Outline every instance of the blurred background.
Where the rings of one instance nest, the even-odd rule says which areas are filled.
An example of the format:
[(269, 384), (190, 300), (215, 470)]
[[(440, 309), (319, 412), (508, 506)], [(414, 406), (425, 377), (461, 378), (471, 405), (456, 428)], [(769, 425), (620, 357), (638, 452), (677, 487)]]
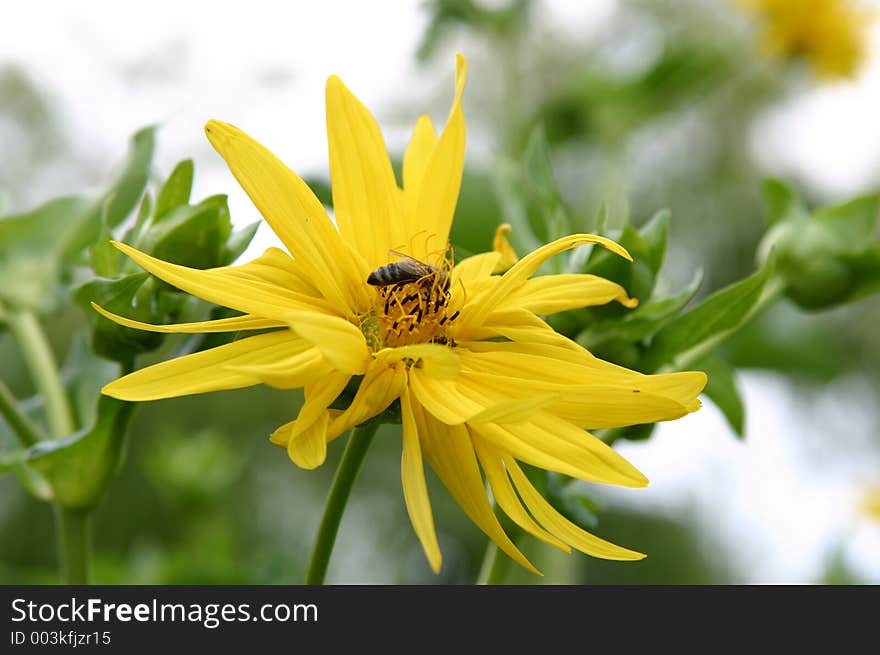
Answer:
[[(79, 5), (37, 1), (21, 4), (0, 23), (0, 184), (5, 213), (24, 211), (55, 196), (103, 184), (123, 157), (129, 136), (144, 125), (159, 124), (155, 167), (162, 178), (184, 157), (195, 160), (194, 197), (228, 193), (233, 224), (244, 227), (259, 216), (203, 135), (204, 121), (213, 117), (241, 126), (320, 190), (328, 186), (323, 81), (336, 73), (377, 116), (392, 154), (399, 159), (417, 115), (426, 112), (442, 125), (451, 100), (455, 52), (465, 53), (471, 66), (464, 104), (468, 127), (466, 171), (452, 240), (465, 252), (489, 249), (495, 227), (523, 210), (513, 171), (537, 125), (545, 133), (554, 174), (570, 215), (585, 229), (603, 206), (609, 225), (642, 224), (659, 208), (672, 210), (670, 248), (662, 274), (677, 289), (702, 270), (701, 296), (749, 274), (765, 227), (760, 184), (767, 175), (785, 179), (816, 207), (880, 189), (880, 25), (865, 26), (865, 51), (848, 75), (832, 75), (807, 59), (771, 55), (758, 15), (726, 0), (443, 0), (375, 3), (155, 2), (135, 13), (130, 5), (103, 0)], [(736, 435), (714, 405), (658, 429), (648, 441), (618, 441), (615, 446), (652, 480), (643, 491), (588, 487), (596, 506), (596, 534), (650, 554), (642, 563), (617, 563), (558, 553), (527, 539), (522, 548), (547, 575), (512, 572), (511, 582), (579, 584), (880, 583), (880, 517), (867, 500), (880, 492), (880, 301), (871, 296), (828, 312), (808, 313), (783, 300), (723, 346), (745, 400), (743, 437)], [(95, 582), (110, 584), (263, 584), (300, 582), (341, 446), (332, 443), (326, 466), (311, 472), (299, 470), (265, 437), (296, 414), (301, 394), (260, 387), (142, 404), (133, 421), (125, 464), (95, 517)], [(431, 573), (408, 521), (400, 489), (398, 427), (384, 427), (369, 454), (342, 523), (328, 583), (467, 583), (479, 569), (486, 541), (433, 476), (428, 480), (445, 564), (439, 577)], [(11, 475), (0, 479), (0, 583), (55, 583), (57, 576), (51, 507), (28, 496)], [(0, 375), (21, 398), (34, 393), (10, 335), (0, 333)], [(72, 310), (49, 321), (50, 335), (60, 361), (77, 345), (70, 335), (86, 323), (82, 312)], [(242, 260), (277, 242), (263, 225)]]

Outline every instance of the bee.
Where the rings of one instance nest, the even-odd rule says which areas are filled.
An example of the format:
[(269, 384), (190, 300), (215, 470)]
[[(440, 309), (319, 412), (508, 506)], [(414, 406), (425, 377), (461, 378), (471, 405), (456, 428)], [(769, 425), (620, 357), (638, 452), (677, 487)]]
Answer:
[(445, 290), (448, 285), (448, 280), (445, 272), (438, 267), (421, 261), (397, 251), (391, 250), (391, 254), (401, 259), (382, 266), (373, 271), (367, 279), (367, 283), (373, 286), (384, 287), (395, 285), (404, 285), (422, 280), (432, 276), (437, 276), (439, 286)]

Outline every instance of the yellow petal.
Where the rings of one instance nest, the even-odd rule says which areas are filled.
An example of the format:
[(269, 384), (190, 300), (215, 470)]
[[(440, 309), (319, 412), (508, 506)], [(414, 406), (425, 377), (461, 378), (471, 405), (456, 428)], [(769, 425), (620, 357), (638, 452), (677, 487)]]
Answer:
[(522, 471), (513, 458), (505, 456), (504, 461), (518, 491), (529, 510), (539, 523), (559, 538), (585, 554), (604, 559), (629, 561), (642, 559), (646, 556), (639, 552), (620, 547), (612, 543), (592, 535), (569, 521), (560, 514), (541, 496)]
[(454, 379), (460, 370), (459, 358), (455, 350), (445, 345), (425, 343), (427, 344), (415, 344), (380, 350), (375, 355), (376, 359), (382, 361), (390, 363), (410, 359), (416, 362), (415, 367), (430, 377), (440, 379)]
[(165, 333), (209, 333), (264, 329), (284, 326), (285, 324), (279, 321), (248, 315), (198, 322), (176, 324), (156, 325), (130, 319), (117, 315), (92, 302), (91, 306), (98, 312), (113, 322), (130, 328)]
[(113, 245), (128, 256), (144, 269), (179, 289), (208, 301), (247, 313), (275, 320), (284, 320), (284, 315), (292, 309), (308, 309), (314, 311), (327, 311), (331, 308), (325, 301), (304, 295), (270, 282), (254, 279), (254, 268), (240, 275), (236, 267), (226, 267), (204, 270), (190, 268), (162, 261), (137, 250), (126, 244), (113, 241)]
[(233, 174), (272, 228), (302, 267), (303, 273), (325, 298), (340, 308), (367, 306), (369, 302), (363, 282), (369, 271), (365, 268), (358, 269), (357, 258), (348, 256), (350, 252), (319, 201), (310, 188), (267, 149), (236, 127), (211, 119), (204, 128), (209, 140), (228, 165)]
[(467, 65), (463, 56), (457, 54), (456, 63), (456, 87), (454, 100), (446, 125), (434, 148), (423, 174), (423, 181), (419, 186), (418, 200), (416, 204), (416, 219), (429, 236), (434, 237), (445, 246), (447, 241), (459, 193), (464, 165), (465, 135), (465, 122), (461, 104), (461, 98), (467, 75)]
[(388, 250), (396, 245), (404, 233), (403, 217), (400, 206), (398, 188), (381, 132), (373, 116), (336, 76), (330, 76), (326, 86), (326, 105), (330, 168), (335, 218), (344, 239), (355, 247), (372, 269), (388, 262)]
[(303, 311), (288, 312), (285, 317), (291, 329), (320, 350), (324, 357), (333, 367), (345, 373), (360, 374), (364, 372), (370, 360), (370, 353), (363, 334), (356, 326), (344, 319), (323, 313)]
[(425, 373), (416, 369), (411, 369), (409, 377), (409, 383), (412, 390), (419, 403), (425, 407), (432, 415), (447, 425), (455, 425), (463, 423), (487, 409), (486, 405), (478, 403), (462, 395), (454, 381), (433, 378)]
[(561, 274), (541, 276), (527, 280), (522, 286), (499, 303), (498, 310), (521, 308), (539, 314), (547, 315), (572, 309), (606, 304), (615, 300), (629, 308), (635, 307), (639, 301), (630, 298), (623, 287), (613, 282), (597, 276), (586, 274)]
[(526, 280), (537, 271), (546, 260), (559, 253), (572, 248), (589, 244), (600, 245), (631, 261), (631, 256), (622, 246), (607, 238), (586, 234), (575, 234), (556, 240), (537, 249), (521, 259), (501, 277), (500, 281), (484, 293), (468, 301), (468, 311), (462, 313), (462, 324), (466, 321), (468, 325), (480, 325), (489, 313), (495, 309), (502, 300), (519, 289)]
[(426, 459), (444, 483), (463, 510), (480, 529), (504, 552), (523, 567), (536, 574), (541, 574), (516, 547), (504, 531), (489, 503), (485, 487), (474, 452), (474, 448), (466, 428), (462, 426), (445, 426), (423, 413), (417, 403), (413, 403), (413, 411), (418, 432)]
[(253, 377), (263, 383), (276, 388), (287, 389), (304, 387), (308, 384), (329, 374), (333, 370), (319, 350), (303, 339), (299, 351), (265, 365), (242, 365), (226, 364), (229, 370)]
[(328, 440), (334, 439), (349, 429), (358, 425), (375, 416), (386, 409), (392, 402), (398, 398), (405, 387), (407, 379), (406, 368), (402, 362), (391, 363), (376, 361), (372, 362), (367, 370), (349, 407), (343, 412), (334, 418), (328, 430)]
[(431, 566), (435, 573), (440, 573), (442, 558), (437, 538), (425, 479), (418, 433), (408, 392), (405, 389), (401, 397), (401, 410), (403, 441), (403, 449), (401, 461), (401, 473), (405, 503), (411, 522)]
[(473, 444), (492, 491), (493, 496), (501, 509), (519, 526), (534, 536), (567, 553), (571, 550), (569, 546), (539, 526), (532, 518), (524, 508), (512, 486), (503, 464), (503, 460), (498, 450), (479, 437), (473, 437)]
[(324, 411), (318, 418), (302, 431), (292, 437), (288, 444), (288, 454), (291, 460), (299, 467), (308, 470), (314, 469), (323, 464), (326, 458), (327, 446), (327, 430), (330, 416)]
[(653, 375), (646, 375), (605, 361), (597, 358), (584, 349), (570, 341), (574, 348), (548, 344), (505, 342), (470, 342), (457, 347), (464, 371), (478, 374), (497, 375), (522, 379), (524, 384), (544, 389), (555, 389), (557, 384), (575, 385), (582, 384), (629, 389), (667, 398), (683, 406), (688, 411), (693, 411), (700, 406), (697, 396), (706, 384), (706, 375), (700, 371), (693, 371)]
[(499, 260), (492, 272), (495, 273), (502, 273), (510, 269), (518, 260), (518, 256), (505, 235), (512, 231), (512, 226), (506, 223), (498, 226), (496, 229), (493, 241), (493, 251), (497, 252), (500, 256)]
[(458, 263), (454, 268), (452, 272), (450, 287), (453, 291), (459, 289), (459, 281), (469, 289), (474, 282), (484, 280), (490, 277), (493, 271), (498, 265), (501, 259), (501, 254), (494, 251), (471, 256)]
[[(419, 193), (427, 166), (437, 141), (436, 133), (431, 119), (427, 115), (423, 115), (418, 118), (410, 141), (404, 155), (403, 164), (403, 196), (407, 235), (414, 235), (421, 229), (416, 212)], [(416, 249), (417, 243), (412, 243), (413, 251), (415, 257), (422, 259), (427, 256), (427, 247)]]
[(145, 401), (249, 386), (261, 382), (257, 377), (234, 371), (229, 367), (242, 366), (261, 366), (300, 351), (302, 346), (302, 340), (287, 329), (259, 335), (156, 364), (127, 375), (108, 384), (102, 389), (102, 393), (122, 400)]

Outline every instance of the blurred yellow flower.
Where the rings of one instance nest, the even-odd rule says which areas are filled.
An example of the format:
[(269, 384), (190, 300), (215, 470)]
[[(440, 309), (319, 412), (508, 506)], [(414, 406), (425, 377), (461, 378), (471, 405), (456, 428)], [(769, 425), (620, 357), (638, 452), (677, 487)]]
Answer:
[(767, 52), (773, 56), (803, 57), (817, 76), (824, 78), (840, 78), (853, 77), (866, 58), (866, 37), (873, 13), (854, 0), (740, 0), (742, 5), (759, 16), (763, 24), (763, 41)]
[(863, 493), (860, 506), (860, 509), (863, 514), (874, 521), (880, 523), (880, 485), (873, 485), (866, 488)]
[[(190, 294), (241, 312), (241, 316), (198, 323), (155, 326), (120, 317), (95, 306), (105, 317), (132, 328), (184, 333), (262, 330), (260, 334), (141, 369), (107, 385), (102, 392), (119, 399), (142, 401), (262, 384), (283, 388), (305, 387), (305, 401), (296, 419), (278, 428), (270, 437), (301, 467), (311, 469), (324, 463), (328, 442), (382, 412), (399, 398), (402, 421), (402, 483), (407, 512), (432, 568), (439, 572), (441, 559), (423, 468), (423, 456), (471, 519), (508, 555), (532, 572), (538, 572), (506, 535), (487, 497), (486, 481), (499, 507), (522, 529), (567, 552), (572, 547), (599, 558), (637, 560), (644, 555), (597, 538), (566, 519), (543, 498), (520, 468), (519, 461), (584, 480), (633, 487), (647, 485), (645, 477), (613, 449), (585, 430), (674, 419), (697, 409), (706, 374), (691, 372), (647, 376), (600, 360), (575, 343), (554, 332), (538, 315), (615, 301), (631, 307), (636, 303), (619, 284), (587, 274), (532, 276), (547, 258), (578, 245), (596, 244), (630, 260), (628, 252), (611, 240), (587, 234), (568, 235), (518, 260), (499, 229), (495, 250), (451, 264), (447, 244), (463, 171), (466, 128), (460, 101), (466, 78), (466, 60), (458, 56), (454, 105), (439, 137), (427, 115), (419, 118), (404, 158), (402, 186), (398, 186), (379, 127), (370, 113), (334, 75), (326, 85), (327, 120), (335, 225), (309, 187), (269, 151), (236, 127), (212, 119), (205, 128), (209, 139), (289, 252), (271, 248), (251, 263), (200, 271), (165, 262), (121, 243), (115, 245), (150, 273)], [(344, 411), (329, 408), (354, 376), (362, 376), (355, 397)]]

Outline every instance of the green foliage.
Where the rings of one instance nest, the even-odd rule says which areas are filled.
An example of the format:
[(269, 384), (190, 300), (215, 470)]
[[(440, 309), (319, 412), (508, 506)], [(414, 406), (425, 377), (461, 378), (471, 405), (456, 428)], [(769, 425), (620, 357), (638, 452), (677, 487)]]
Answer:
[(744, 434), (744, 428), (745, 410), (741, 396), (736, 384), (733, 367), (721, 358), (714, 356), (710, 356), (699, 363), (694, 367), (707, 373), (708, 382), (704, 392), (721, 411), (736, 435), (742, 438)]
[[(189, 204), (194, 167), (190, 160), (180, 162), (156, 192), (155, 205), (147, 188), (152, 172), (152, 158), (155, 147), (155, 128), (147, 127), (133, 135), (126, 159), (112, 183), (103, 191), (91, 197), (70, 196), (52, 200), (34, 210), (0, 219), (0, 321), (6, 309), (21, 313), (67, 313), (78, 304), (91, 327), (89, 346), (75, 334), (64, 369), (65, 400), (72, 409), (77, 431), (17, 449), (0, 450), (0, 473), (15, 472), (25, 489), (38, 498), (52, 501), (69, 510), (90, 510), (99, 502), (123, 460), (126, 429), (134, 405), (99, 394), (100, 387), (117, 374), (116, 368), (99, 357), (123, 364), (124, 369), (133, 369), (136, 356), (159, 348), (166, 335), (119, 326), (94, 311), (92, 303), (132, 319), (154, 323), (172, 322), (185, 308), (187, 297), (134, 266), (111, 243), (119, 238), (160, 258), (188, 266), (204, 268), (228, 265), (244, 251), (256, 232), (256, 224), (233, 233), (225, 196), (212, 196), (196, 204)], [(32, 407), (39, 413), (49, 411), (38, 397)], [(46, 360), (46, 375), (54, 364)]]
[(785, 294), (800, 306), (810, 310), (824, 309), (858, 299), (880, 288), (880, 241), (877, 237), (877, 223), (880, 212), (880, 193), (864, 195), (840, 204), (808, 212), (792, 190), (776, 179), (765, 183), (765, 199), (767, 220), (770, 227), (760, 246), (759, 257), (766, 258), (772, 252), (776, 254), (779, 275), (785, 284)]
[(749, 277), (713, 293), (694, 308), (668, 322), (653, 338), (643, 363), (645, 370), (653, 371), (663, 368), (671, 370), (682, 370), (692, 365), (710, 353), (724, 340), (745, 324), (764, 303), (775, 297), (777, 284), (771, 283), (773, 267), (769, 259), (763, 267)]

